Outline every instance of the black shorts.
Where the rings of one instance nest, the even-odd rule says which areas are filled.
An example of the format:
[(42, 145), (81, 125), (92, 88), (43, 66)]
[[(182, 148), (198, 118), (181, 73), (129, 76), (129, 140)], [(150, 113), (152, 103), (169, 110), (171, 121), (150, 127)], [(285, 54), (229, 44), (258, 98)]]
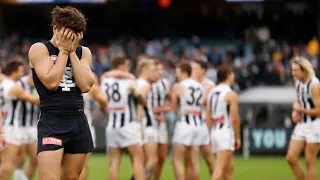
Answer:
[(75, 115), (56, 115), (51, 113), (45, 112), (41, 112), (37, 127), (38, 133), (38, 148), (37, 153), (44, 151), (52, 151), (64, 148), (64, 154), (80, 154), (93, 152), (94, 148), (93, 146), (93, 142), (90, 130), (87, 119), (83, 111)]

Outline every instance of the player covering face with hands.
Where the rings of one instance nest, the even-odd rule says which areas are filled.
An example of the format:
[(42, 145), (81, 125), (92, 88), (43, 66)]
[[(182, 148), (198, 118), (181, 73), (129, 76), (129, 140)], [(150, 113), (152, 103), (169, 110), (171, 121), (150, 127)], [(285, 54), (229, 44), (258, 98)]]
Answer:
[(29, 54), (30, 66), (32, 70), (34, 83), (40, 97), (40, 107), (41, 113), (38, 123), (38, 154), (39, 180), (54, 180), (59, 179), (59, 173), (61, 179), (78, 179), (83, 168), (87, 154), (93, 151), (93, 142), (88, 122), (84, 112), (84, 103), (82, 93), (89, 92), (95, 81), (94, 76), (91, 70), (92, 57), (90, 51), (87, 47), (79, 46), (80, 41), (83, 37), (83, 33), (86, 29), (86, 21), (84, 15), (77, 9), (70, 7), (55, 7), (52, 12), (52, 18), (53, 36), (51, 40), (44, 43), (35, 43), (30, 49)]

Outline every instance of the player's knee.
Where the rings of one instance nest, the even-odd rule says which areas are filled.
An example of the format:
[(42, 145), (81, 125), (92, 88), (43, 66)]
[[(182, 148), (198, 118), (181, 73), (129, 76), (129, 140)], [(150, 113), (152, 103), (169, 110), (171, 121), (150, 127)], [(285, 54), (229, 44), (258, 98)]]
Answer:
[(80, 174), (79, 173), (75, 173), (74, 171), (74, 173), (70, 172), (66, 174), (65, 172), (64, 177), (63, 179), (66, 180), (79, 180), (80, 176)]
[(296, 164), (298, 161), (298, 157), (292, 156), (294, 155), (287, 154), (286, 157), (287, 162), (291, 165)]
[(57, 174), (53, 173), (43, 172), (39, 172), (39, 180), (58, 180), (59, 178)]
[(8, 175), (10, 175), (13, 170), (14, 166), (12, 162), (8, 161), (9, 162), (3, 162), (3, 164), (1, 166), (2, 169), (1, 174)]
[(33, 157), (30, 162), (31, 166), (36, 167), (38, 163), (37, 158), (35, 157)]
[(158, 162), (159, 164), (163, 164), (166, 158), (166, 156), (159, 156), (158, 158)]
[(226, 174), (231, 174), (233, 172), (234, 168), (233, 164), (231, 164), (227, 166), (226, 169)]
[(313, 156), (307, 153), (305, 156), (305, 159), (307, 168), (310, 168), (316, 165), (316, 157)]

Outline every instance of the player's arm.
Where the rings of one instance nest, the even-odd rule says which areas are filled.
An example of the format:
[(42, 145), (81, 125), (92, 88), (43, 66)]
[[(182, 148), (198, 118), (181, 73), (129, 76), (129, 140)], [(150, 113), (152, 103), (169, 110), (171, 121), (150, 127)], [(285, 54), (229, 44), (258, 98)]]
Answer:
[(142, 106), (146, 106), (147, 105), (147, 101), (146, 100), (143, 96), (144, 96), (142, 90), (141, 92), (139, 88), (139, 91), (137, 85), (135, 81), (132, 81), (129, 86), (129, 90), (134, 96)]
[(98, 104), (99, 107), (101, 108), (105, 108), (107, 106), (108, 100), (106, 94), (101, 91), (99, 87), (98, 83), (96, 80), (95, 84), (94, 84), (89, 92), (89, 95), (95, 99)]
[(41, 82), (45, 85), (48, 90), (54, 91), (57, 89), (64, 74), (66, 66), (68, 60), (69, 48), (72, 42), (71, 38), (72, 36), (72, 31), (68, 29), (62, 28), (58, 35), (58, 39), (57, 43), (59, 44), (58, 49), (59, 47), (59, 53), (55, 65), (51, 58), (45, 45), (41, 43), (37, 43), (32, 45), (30, 49), (28, 54), (30, 63), (30, 67), (34, 69), (37, 75)]
[(212, 113), (211, 109), (212, 105), (211, 102), (212, 104), (211, 100), (212, 98), (209, 94), (208, 97), (206, 101), (206, 107), (205, 105), (206, 109), (206, 123), (209, 130), (209, 132), (211, 132), (212, 126)]
[(17, 85), (14, 86), (10, 89), (8, 93), (9, 93), (9, 95), (13, 97), (17, 97), (19, 99), (23, 101), (26, 101), (36, 105), (40, 104), (39, 96), (34, 96), (29, 93), (26, 91), (21, 87)]
[(37, 43), (32, 45), (29, 51), (29, 59), (31, 68), (35, 68), (34, 69), (39, 79), (44, 85), (47, 89), (51, 91), (55, 91), (57, 89), (64, 74), (68, 58), (68, 52), (62, 49), (59, 53), (55, 65), (49, 55), (48, 51), (45, 45), (41, 43)]
[(238, 96), (235, 92), (231, 92), (227, 94), (226, 97), (227, 102), (229, 102), (230, 106), (230, 113), (232, 124), (233, 129), (235, 134), (235, 138), (238, 139), (240, 139), (240, 119), (238, 109)]
[(103, 74), (102, 73), (101, 80), (103, 80), (105, 78), (112, 77), (122, 79), (127, 79), (134, 80), (137, 78), (134, 75), (128, 72), (123, 71), (119, 70), (113, 70), (106, 72)]
[(183, 86), (179, 84), (175, 84), (173, 87), (171, 95), (172, 95), (171, 99), (172, 103), (172, 110), (176, 112), (178, 112), (178, 100), (180, 96), (184, 93), (184, 90)]
[(313, 102), (315, 107), (311, 109), (306, 109), (302, 108), (299, 106), (295, 106), (295, 110), (300, 113), (303, 113), (312, 116), (320, 116), (320, 83), (316, 83), (311, 86), (311, 93)]
[(0, 108), (0, 136), (4, 136), (3, 122), (2, 113), (1, 106)]
[(80, 61), (75, 51), (70, 52), (70, 60), (75, 81), (78, 87), (81, 91), (82, 92), (84, 93), (89, 92), (95, 81), (93, 73), (90, 68), (92, 63), (92, 57), (90, 49), (86, 47), (82, 47), (82, 56)]
[(166, 113), (172, 110), (171, 103), (171, 98), (169, 94), (170, 90), (170, 88), (171, 88), (169, 83), (167, 81), (167, 96), (166, 94), (167, 103), (162, 106), (157, 107), (153, 108), (153, 112), (157, 114), (160, 113)]

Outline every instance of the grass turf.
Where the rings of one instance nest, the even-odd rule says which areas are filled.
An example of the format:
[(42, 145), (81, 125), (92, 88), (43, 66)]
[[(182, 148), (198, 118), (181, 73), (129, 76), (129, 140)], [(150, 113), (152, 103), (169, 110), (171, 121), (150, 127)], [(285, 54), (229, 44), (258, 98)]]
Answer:
[[(248, 159), (244, 159), (241, 157), (235, 157), (234, 180), (295, 180), (288, 165), (286, 162), (284, 157), (251, 157)], [(95, 154), (91, 156), (89, 167), (90, 167), (88, 180), (107, 180), (108, 162), (108, 156), (101, 154)], [(132, 174), (132, 168), (130, 162), (129, 156), (124, 156), (122, 160), (119, 175), (119, 180), (129, 180)], [(169, 156), (166, 161), (165, 165), (161, 179), (166, 180), (175, 180), (174, 176), (173, 167)], [(205, 161), (200, 157), (200, 166), (201, 170), (200, 177), (201, 180), (208, 180), (210, 179), (207, 167)], [(317, 160), (317, 169), (320, 170), (320, 162)], [(305, 167), (303, 159), (300, 160), (300, 161), (305, 169)]]

